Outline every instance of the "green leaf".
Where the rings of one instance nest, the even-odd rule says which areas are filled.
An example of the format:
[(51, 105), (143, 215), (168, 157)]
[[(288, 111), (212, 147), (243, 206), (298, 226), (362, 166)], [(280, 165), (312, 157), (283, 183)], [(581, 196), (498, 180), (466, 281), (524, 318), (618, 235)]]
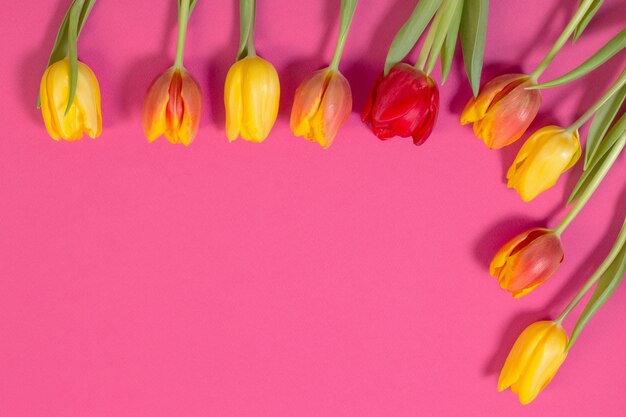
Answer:
[(602, 139), (609, 129), (620, 108), (626, 97), (626, 86), (624, 86), (619, 90), (604, 103), (596, 113), (589, 128), (585, 149), (585, 157), (584, 166), (586, 170)]
[(85, 0), (80, 15), (78, 22), (78, 29), (77, 33), (78, 33), (77, 37), (79, 36), (86, 21), (94, 5), (96, 0)]
[(460, 25), (463, 8), (464, 0), (457, 1), (457, 4), (452, 19), (448, 28), (448, 32), (443, 44), (441, 54), (442, 78), (442, 84), (445, 83), (450, 70), (456, 47), (458, 34)]
[(486, 31), (488, 16), (489, 0), (466, 0), (462, 15), (460, 26), (461, 41), (464, 60), (467, 74), (474, 96), (478, 94), (480, 85), (486, 37)]
[[(618, 250), (617, 255), (602, 274), (595, 290), (581, 314), (572, 332), (570, 340), (568, 344), (568, 350), (572, 346), (585, 326), (591, 318), (603, 305), (613, 293), (623, 278), (626, 271), (626, 245), (622, 244)], [(626, 226), (626, 222), (622, 230), (622, 234)], [(616, 244), (620, 244), (619, 240)]]
[(76, 91), (78, 72), (77, 43), (78, 31), (78, 22), (85, 0), (77, 0), (73, 5), (70, 11), (70, 15), (68, 23), (68, 45), (70, 69), (70, 86), (67, 106), (66, 107), (65, 112), (66, 116), (70, 109), (74, 99)]
[[(605, 0), (594, 0), (589, 8), (586, 12), (581, 20), (576, 27), (573, 36), (573, 42), (576, 42), (582, 34), (584, 30), (595, 15)], [(579, 5), (580, 6), (584, 0), (580, 0)]]
[(247, 48), (248, 40), (253, 30), (255, 15), (255, 10), (256, 0), (240, 0), (240, 42), (237, 57), (238, 60), (246, 57), (248, 53)]
[(435, 33), (431, 50), (428, 57), (426, 73), (430, 74), (433, 70), (442, 48), (444, 41), (448, 34), (450, 26), (454, 17), (456, 11), (459, 7), (461, 0), (443, 0), (443, 2), (436, 14), (436, 18), (438, 21), (437, 25), (433, 28), (432, 25), (430, 30), (435, 30)]
[(559, 86), (575, 80), (589, 73), (619, 52), (626, 46), (626, 28), (624, 28), (612, 39), (586, 61), (571, 71), (553, 80), (527, 88), (530, 89), (538, 89)]
[[(568, 205), (579, 198), (580, 196), (585, 194), (589, 187), (596, 187), (599, 182), (622, 151), (626, 143), (626, 113), (620, 119), (611, 129), (602, 141), (598, 149), (590, 163), (581, 176), (575, 186), (568, 200)], [(604, 166), (608, 163), (608, 167)]]
[(432, 18), (440, 5), (442, 0), (419, 0), (411, 15), (398, 32), (394, 38), (388, 52), (385, 63), (384, 70), (385, 76), (393, 66), (402, 61), (415, 45), (425, 28)]

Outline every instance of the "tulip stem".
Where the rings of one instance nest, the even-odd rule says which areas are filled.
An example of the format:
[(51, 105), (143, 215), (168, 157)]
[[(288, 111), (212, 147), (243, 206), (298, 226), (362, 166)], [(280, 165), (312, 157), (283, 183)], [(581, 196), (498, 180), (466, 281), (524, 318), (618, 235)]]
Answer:
[(331, 62), (329, 67), (337, 72), (339, 64), (345, 45), (357, 4), (357, 0), (342, 0), (341, 4), (340, 21), (340, 27), (337, 41)]
[(432, 22), (427, 35), (421, 48), (420, 53), (416, 62), (415, 67), (420, 70), (423, 71), (428, 57), (431, 52), (440, 18), (440, 14), (438, 12), (434, 18)]
[(571, 133), (578, 129), (588, 121), (610, 98), (619, 90), (626, 84), (626, 69), (625, 69), (607, 92), (597, 101), (581, 116), (569, 127), (568, 126), (567, 131)]
[(179, 0), (178, 5), (178, 33), (176, 54), (174, 66), (175, 68), (179, 69), (183, 68), (183, 63), (184, 51), (187, 29), (190, 12), (190, 0)]
[(530, 75), (532, 81), (537, 82), (537, 80), (549, 65), (570, 37), (585, 14), (593, 2), (593, 0), (583, 0), (576, 12), (552, 47), (535, 69)]
[(555, 233), (560, 236), (582, 209), (590, 198), (606, 175), (613, 164), (620, 154), (626, 144), (626, 136), (622, 136), (619, 142), (615, 144), (597, 172), (593, 177), (588, 187), (586, 187), (585, 192), (581, 194), (574, 206), (566, 216), (554, 230)]
[(256, 56), (256, 52), (254, 40), (255, 23), (256, 15), (256, 0), (252, 0), (252, 9), (250, 14), (249, 29), (246, 45), (247, 52), (247, 56), (252, 56), (252, 57)]
[[(555, 321), (560, 325), (561, 325), (563, 321), (578, 304), (587, 293), (598, 281), (606, 271), (618, 255), (626, 242), (626, 227), (623, 226), (617, 237), (616, 242), (607, 256), (602, 263), (566, 307)], [(626, 226), (626, 217), (624, 225)]]

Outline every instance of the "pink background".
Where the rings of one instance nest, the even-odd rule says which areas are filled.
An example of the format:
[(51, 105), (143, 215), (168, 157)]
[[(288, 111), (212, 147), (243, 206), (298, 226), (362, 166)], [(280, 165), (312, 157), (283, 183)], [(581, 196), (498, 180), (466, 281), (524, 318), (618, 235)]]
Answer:
[[(48, 137), (35, 104), (39, 81), (67, 1), (5, 3), (0, 18), (2, 99), (0, 157), (0, 411), (2, 417), (111, 416), (331, 417), (354, 416), (624, 416), (626, 290), (622, 286), (589, 325), (552, 384), (532, 405), (523, 408), (512, 393), (496, 393), (497, 374), (518, 332), (537, 319), (555, 317), (609, 250), (626, 210), (625, 159), (621, 158), (588, 206), (563, 235), (567, 259), (556, 277), (529, 297), (514, 301), (488, 274), (487, 265), (495, 250), (512, 235), (534, 225), (554, 226), (563, 215), (563, 200), (574, 185), (580, 164), (553, 189), (527, 205), (503, 183), (503, 176), (522, 141), (500, 152), (490, 151), (457, 119), (470, 94), (459, 55), (441, 95), (441, 111), (436, 131), (420, 149), (405, 138), (380, 142), (361, 124), (358, 115), (373, 79), (381, 69), (389, 42), (415, 3), (407, 0), (364, 0), (359, 4), (341, 67), (353, 87), (355, 111), (329, 151), (290, 134), (287, 122), (294, 89), (305, 75), (329, 61), (338, 20), (337, 1), (260, 0), (258, 5), (257, 50), (277, 66), (284, 89), (279, 120), (266, 143), (227, 142), (224, 131), (223, 80), (236, 52), (238, 25), (236, 1), (199, 1), (190, 23), (185, 63), (201, 84), (207, 99), (199, 136), (190, 147), (173, 146), (163, 139), (148, 145), (141, 131), (140, 106), (149, 82), (173, 62), (175, 35), (175, 1), (98, 1), (80, 40), (79, 55), (98, 75), (103, 95), (104, 132), (100, 139), (58, 144)], [(532, 71), (573, 11), (577, 1), (509, 1), (492, 1), (483, 81), (515, 68)], [(542, 109), (534, 128), (551, 122), (568, 124), (601, 94), (625, 64), (623, 53), (595, 73), (568, 87), (545, 91)], [(569, 44), (543, 77), (544, 81), (574, 67), (622, 27), (625, 15), (624, 1), (608, 1), (574, 49)]]

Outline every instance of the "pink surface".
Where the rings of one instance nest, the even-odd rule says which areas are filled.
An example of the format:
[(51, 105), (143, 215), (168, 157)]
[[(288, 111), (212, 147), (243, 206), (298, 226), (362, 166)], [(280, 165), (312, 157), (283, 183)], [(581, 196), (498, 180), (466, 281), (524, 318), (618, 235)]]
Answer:
[[(266, 143), (226, 142), (222, 101), (224, 76), (235, 55), (238, 32), (237, 3), (200, 0), (190, 22), (185, 64), (203, 86), (207, 100), (199, 136), (189, 149), (160, 140), (151, 145), (142, 137), (140, 107), (148, 84), (174, 60), (175, 1), (98, 2), (80, 39), (79, 56), (97, 73), (103, 93), (104, 133), (100, 139), (58, 144), (47, 136), (41, 116), (34, 107), (40, 78), (67, 2), (6, 2), (1, 15), (3, 110), (0, 114), (0, 307), (0, 415), (4, 417), (109, 416), (331, 417), (354, 416), (622, 416), (625, 411), (626, 291), (623, 285), (589, 325), (550, 387), (531, 405), (523, 408), (512, 393), (496, 393), (497, 374), (518, 332), (536, 319), (555, 316), (606, 254), (626, 212), (625, 161), (622, 157), (586, 209), (563, 235), (566, 259), (557, 277), (528, 297), (514, 301), (487, 273), (487, 262), (500, 244), (528, 226), (556, 224), (563, 214), (562, 203), (576, 178), (569, 174), (551, 191), (526, 205), (502, 180), (521, 142), (500, 152), (489, 151), (457, 118), (470, 94), (459, 59), (441, 93), (441, 113), (433, 136), (419, 149), (406, 140), (378, 141), (353, 114), (329, 151), (290, 134), (287, 117), (295, 87), (305, 75), (329, 61), (337, 24), (337, 1), (259, 0), (256, 38), (258, 52), (277, 66), (284, 91), (279, 121)], [(543, 57), (577, 1), (492, 1), (484, 80), (518, 66), (528, 72)], [(356, 112), (360, 111), (372, 81), (382, 67), (387, 45), (415, 2), (403, 0), (361, 1), (341, 66), (352, 85)], [(548, 122), (569, 123), (599, 96), (624, 64), (624, 54), (573, 86), (546, 91), (536, 128)], [(622, 1), (608, 1), (574, 49), (569, 44), (545, 75), (544, 80), (569, 70), (620, 29), (625, 17)]]

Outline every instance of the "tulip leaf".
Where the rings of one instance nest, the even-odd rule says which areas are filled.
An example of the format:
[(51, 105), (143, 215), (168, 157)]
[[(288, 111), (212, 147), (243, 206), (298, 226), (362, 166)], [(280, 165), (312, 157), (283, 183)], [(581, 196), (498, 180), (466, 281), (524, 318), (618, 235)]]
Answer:
[(527, 89), (536, 89), (553, 87), (565, 84), (575, 80), (589, 73), (619, 52), (626, 46), (626, 28), (624, 28), (614, 37), (595, 53), (587, 60), (577, 67), (569, 72), (553, 80), (530, 87)]
[[(569, 350), (579, 336), (581, 332), (593, 315), (597, 312), (613, 293), (623, 278), (626, 271), (626, 246), (623, 241), (622, 235), (626, 234), (626, 221), (615, 244), (616, 245), (611, 252), (616, 251), (616, 256), (610, 261), (611, 253), (596, 273), (601, 273), (598, 283), (590, 299), (579, 317), (573, 330), (568, 345)], [(608, 260), (611, 264), (605, 265)]]
[(402, 61), (413, 48), (426, 27), (436, 12), (442, 0), (419, 0), (411, 15), (398, 32), (394, 38), (388, 52), (385, 63), (384, 70), (385, 76), (393, 66)]
[(587, 169), (602, 139), (606, 134), (620, 109), (626, 97), (626, 86), (624, 86), (620, 89), (604, 103), (594, 116), (588, 132), (585, 150), (585, 156), (584, 167)]
[(606, 173), (608, 169), (619, 155), (623, 149), (626, 143), (626, 113), (613, 126), (602, 140), (592, 160), (579, 179), (574, 188), (568, 200), (568, 205), (582, 196), (587, 193), (590, 187), (596, 188)]
[(436, 17), (437, 23), (435, 27), (431, 26), (431, 30), (435, 29), (432, 46), (427, 60), (426, 73), (430, 75), (440, 54), (444, 42), (448, 34), (450, 25), (455, 16), (455, 12), (459, 7), (460, 0), (443, 0), (441, 7), (437, 10)]
[(85, 0), (77, 0), (71, 8), (68, 23), (68, 39), (69, 61), (70, 68), (69, 81), (70, 82), (69, 89), (68, 102), (65, 111), (65, 116), (69, 112), (75, 96), (77, 84), (78, 70), (77, 45), (78, 29), (78, 22)]
[(474, 96), (477, 96), (480, 85), (486, 37), (486, 31), (488, 16), (489, 0), (465, 0), (460, 26), (461, 42), (466, 71)]
[(85, 23), (94, 5), (96, 0), (86, 0), (84, 1), (84, 5), (82, 8), (78, 22), (77, 39), (80, 34)]
[[(594, 0), (589, 8), (585, 13), (580, 21), (576, 27), (573, 36), (573, 42), (576, 42), (595, 15), (605, 0)], [(582, 2), (586, 0), (580, 0), (579, 8)]]
[(448, 31), (443, 44), (441, 53), (442, 79), (442, 84), (445, 83), (450, 70), (456, 47), (458, 34), (460, 25), (464, 2), (464, 0), (459, 0), (454, 10), (454, 14), (448, 28)]
[[(197, 0), (191, 0), (189, 6), (189, 13), (190, 15), (193, 11), (197, 2)], [(178, 0), (178, 5), (179, 9), (181, 6), (181, 2), (184, 0)]]
[(253, 35), (255, 15), (256, 0), (240, 0), (240, 42), (236, 60), (239, 60), (246, 57), (250, 51), (248, 51), (248, 40)]

